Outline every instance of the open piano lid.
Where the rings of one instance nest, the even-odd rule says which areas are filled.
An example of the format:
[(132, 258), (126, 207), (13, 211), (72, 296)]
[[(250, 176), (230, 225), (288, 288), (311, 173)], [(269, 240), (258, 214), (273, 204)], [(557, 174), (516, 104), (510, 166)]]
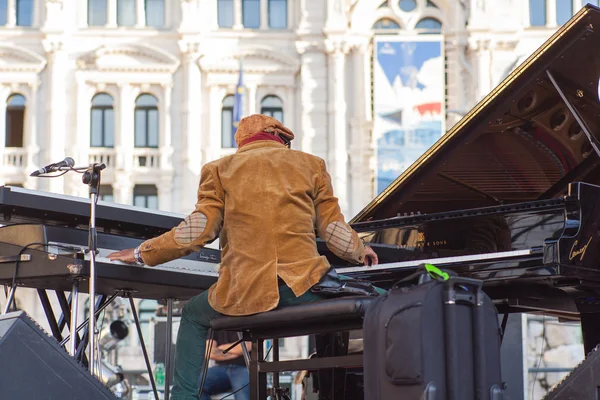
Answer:
[(418, 212), (427, 213), (481, 207), (556, 197), (565, 193), (569, 182), (580, 181), (600, 184), (600, 158), (552, 81), (557, 85), (594, 135), (600, 137), (600, 111), (599, 90), (600, 64), (600, 9), (587, 5), (562, 27), (387, 188), (366, 206), (351, 222), (359, 222), (389, 218), (404, 213)]

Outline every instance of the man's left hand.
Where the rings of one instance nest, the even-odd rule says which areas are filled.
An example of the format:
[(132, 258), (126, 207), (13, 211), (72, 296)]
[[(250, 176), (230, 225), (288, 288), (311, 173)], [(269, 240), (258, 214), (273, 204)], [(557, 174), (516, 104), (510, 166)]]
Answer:
[(370, 266), (378, 264), (378, 257), (374, 250), (369, 246), (365, 246), (365, 252), (364, 265), (366, 266)]
[(135, 260), (134, 254), (135, 248), (130, 248), (132, 249), (127, 249), (119, 251), (112, 253), (107, 256), (110, 260), (115, 261), (121, 261), (127, 263), (136, 263), (136, 258)]

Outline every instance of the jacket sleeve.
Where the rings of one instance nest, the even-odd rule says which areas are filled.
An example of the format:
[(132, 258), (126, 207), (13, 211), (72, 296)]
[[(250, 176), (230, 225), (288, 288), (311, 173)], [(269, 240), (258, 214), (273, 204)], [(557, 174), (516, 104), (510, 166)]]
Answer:
[(146, 265), (153, 266), (176, 259), (196, 251), (217, 237), (221, 229), (224, 210), (224, 193), (217, 176), (214, 165), (206, 164), (202, 169), (195, 210), (189, 215), (176, 227), (160, 236), (147, 240), (140, 245), (140, 255)]
[(319, 160), (320, 162), (315, 194), (314, 201), (316, 212), (316, 227), (318, 235), (325, 241), (328, 248), (337, 256), (347, 261), (358, 264), (364, 263), (365, 251), (363, 243), (356, 232), (346, 223), (339, 207), (338, 198), (334, 196), (331, 178), (326, 169), (325, 161)]

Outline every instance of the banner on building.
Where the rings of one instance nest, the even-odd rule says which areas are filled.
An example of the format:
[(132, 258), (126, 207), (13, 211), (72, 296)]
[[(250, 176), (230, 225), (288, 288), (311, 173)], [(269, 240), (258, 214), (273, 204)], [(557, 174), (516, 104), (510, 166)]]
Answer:
[(373, 93), (374, 119), (373, 134), (377, 149), (376, 189), (378, 194), (388, 186), (442, 136), (445, 131), (445, 81), (443, 35), (393, 36), (375, 36), (373, 64)]

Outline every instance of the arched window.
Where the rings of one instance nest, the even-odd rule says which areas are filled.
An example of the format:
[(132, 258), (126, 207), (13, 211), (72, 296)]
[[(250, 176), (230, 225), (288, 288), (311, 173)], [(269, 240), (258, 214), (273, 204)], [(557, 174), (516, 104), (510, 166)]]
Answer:
[(283, 123), (283, 104), (280, 98), (276, 96), (272, 95), (267, 95), (269, 96), (264, 97), (261, 103), (261, 114), (267, 115), (272, 117)]
[(135, 185), (133, 195), (134, 199), (134, 206), (147, 208), (152, 209), (158, 209), (158, 196), (157, 189), (155, 185)]
[(269, 27), (276, 29), (283, 29), (287, 28), (287, 0), (268, 0), (268, 9)]
[(442, 29), (442, 23), (438, 20), (434, 18), (425, 18), (421, 20), (416, 24), (415, 29), (420, 29), (428, 32), (425, 33), (441, 33)]
[(398, 23), (393, 20), (389, 18), (383, 18), (379, 20), (373, 25), (373, 29), (400, 29), (400, 27)]
[(154, 96), (150, 94), (142, 94), (136, 99), (135, 114), (135, 147), (142, 147), (157, 148), (159, 139), (159, 119), (157, 106), (158, 102)]
[(16, 26), (32, 26), (33, 22), (33, 0), (16, 0)]
[(222, 104), (221, 117), (222, 148), (231, 148), (236, 147), (236, 143), (234, 138), (233, 121), (233, 112), (234, 104), (235, 100), (233, 95), (227, 95), (223, 100)]
[(6, 132), (5, 141), (5, 147), (23, 147), (24, 125), (24, 121), (26, 105), (26, 101), (25, 97), (19, 94), (13, 94), (8, 98), (7, 103), (5, 125)]
[(88, 26), (103, 26), (107, 24), (107, 0), (88, 0)]
[(103, 93), (93, 96), (90, 119), (90, 147), (114, 147), (114, 120), (113, 99), (110, 95)]
[(218, 0), (218, 23), (219, 27), (224, 28), (233, 28), (234, 15), (233, 0)]
[(242, 18), (243, 24), (245, 28), (249, 28), (256, 29), (260, 27), (260, 0), (242, 0)]
[(117, 25), (122, 26), (134, 26), (136, 23), (136, 0), (117, 0)]
[(409, 12), (414, 11), (417, 6), (416, 0), (399, 0), (399, 8), (403, 11), (405, 12)]
[(145, 0), (145, 10), (146, 26), (160, 28), (164, 26), (165, 3), (164, 0)]

